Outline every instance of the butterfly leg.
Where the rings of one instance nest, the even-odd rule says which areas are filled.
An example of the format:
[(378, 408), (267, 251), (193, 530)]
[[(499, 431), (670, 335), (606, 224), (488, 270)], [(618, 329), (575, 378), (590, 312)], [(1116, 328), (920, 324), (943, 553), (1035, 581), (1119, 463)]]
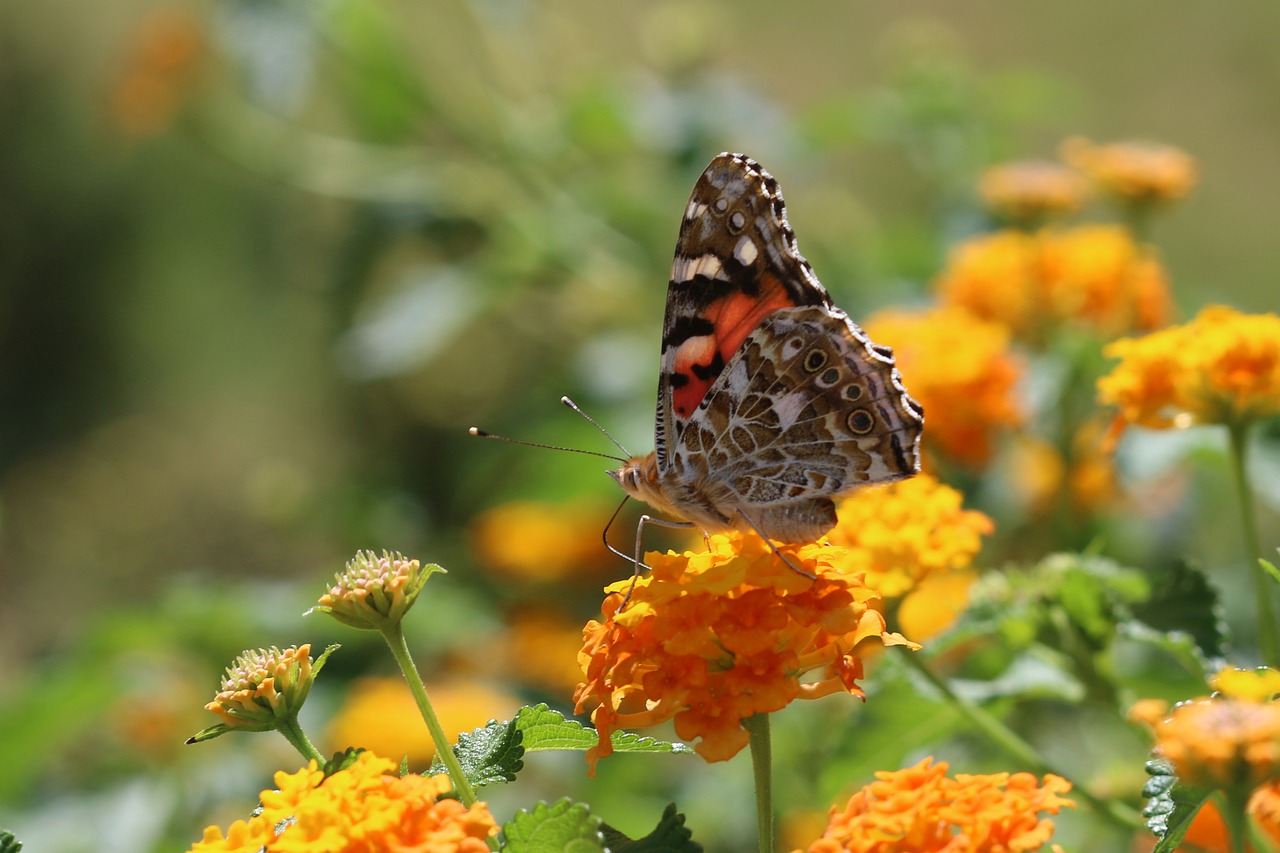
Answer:
[(763, 540), (772, 552), (790, 568), (797, 573), (807, 578), (817, 580), (817, 575), (803, 569), (793, 563), (786, 555), (782, 554), (769, 537), (765, 535), (755, 523), (746, 513), (739, 510), (738, 513), (748, 524)]
[(623, 600), (618, 609), (619, 612), (629, 603), (637, 579), (642, 568), (649, 569), (641, 560), (643, 541), (643, 531), (646, 524), (650, 524), (673, 529), (687, 529), (696, 526), (689, 522), (680, 522), (663, 519), (644, 514), (640, 517), (637, 527), (633, 563), (634, 569), (631, 583)]

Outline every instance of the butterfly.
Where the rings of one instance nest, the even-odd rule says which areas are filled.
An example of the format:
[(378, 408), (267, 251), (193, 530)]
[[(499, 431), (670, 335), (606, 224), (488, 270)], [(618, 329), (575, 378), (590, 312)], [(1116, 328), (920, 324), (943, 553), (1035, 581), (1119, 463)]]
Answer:
[(654, 451), (630, 458), (609, 473), (627, 494), (685, 525), (705, 532), (754, 531), (770, 542), (814, 542), (837, 523), (834, 499), (865, 485), (900, 480), (919, 472), (923, 410), (905, 389), (890, 348), (875, 344), (832, 300), (798, 249), (777, 181), (755, 161), (741, 154), (723, 153), (712, 160), (695, 185), (684, 212), (669, 281), (663, 330)]

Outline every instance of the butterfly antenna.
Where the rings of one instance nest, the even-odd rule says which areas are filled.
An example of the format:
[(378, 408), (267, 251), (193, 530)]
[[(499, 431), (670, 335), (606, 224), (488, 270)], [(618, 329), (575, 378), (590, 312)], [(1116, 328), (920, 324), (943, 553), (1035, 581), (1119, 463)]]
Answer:
[(563, 395), (560, 402), (581, 416), (595, 427), (619, 449), (629, 459), (632, 455), (612, 434), (568, 397)]
[(514, 439), (490, 433), (477, 427), (472, 427), (468, 430), (470, 435), (483, 438), (493, 439), (524, 446), (555, 450), (595, 456), (612, 460), (621, 463), (625, 463), (627, 459), (608, 454), (593, 451), (539, 443)]

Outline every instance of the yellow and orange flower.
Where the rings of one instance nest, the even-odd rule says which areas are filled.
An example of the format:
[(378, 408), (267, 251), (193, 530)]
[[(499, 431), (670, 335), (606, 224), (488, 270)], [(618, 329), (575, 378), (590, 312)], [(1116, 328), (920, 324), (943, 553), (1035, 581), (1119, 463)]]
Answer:
[(1196, 163), (1187, 152), (1169, 144), (1130, 141), (1099, 145), (1081, 137), (1073, 137), (1063, 141), (1060, 152), (1064, 161), (1090, 176), (1105, 192), (1129, 202), (1144, 204), (1171, 201), (1184, 197), (1197, 182)]
[(929, 475), (922, 474), (900, 482), (856, 491), (837, 506), (838, 523), (827, 536), (831, 544), (849, 547), (851, 560), (844, 565), (846, 571), (865, 572), (868, 584), (884, 598), (899, 598), (928, 576), (968, 569), (981, 548), (981, 537), (993, 533), (995, 524), (982, 512), (963, 509), (963, 494)]
[(1103, 353), (1121, 361), (1097, 383), (1102, 403), (1118, 406), (1124, 422), (1159, 429), (1212, 423), (1235, 426), (1280, 412), (1280, 318), (1273, 314), (1247, 315), (1226, 306), (1208, 306), (1189, 323), (1136, 338), (1123, 339), (1110, 344)]
[(1145, 700), (1136, 704), (1130, 711), (1131, 718), (1148, 726), (1154, 734), (1157, 752), (1172, 763), (1179, 778), (1189, 783), (1222, 789), (1269, 784), (1280, 780), (1280, 702), (1274, 699), (1280, 691), (1280, 673), (1263, 668), (1256, 670), (1225, 670), (1210, 681), (1219, 692), (1211, 697), (1182, 702), (1168, 710), (1167, 705), (1157, 700)]
[(1152, 249), (1135, 242), (1128, 230), (1118, 226), (1089, 225), (1066, 229), (1045, 230), (1032, 234), (1010, 230), (973, 238), (956, 246), (935, 284), (943, 305), (964, 308), (977, 316), (1006, 326), (1020, 340), (1039, 343), (1047, 331), (1062, 323), (1078, 324), (1108, 338), (1128, 331), (1153, 329), (1166, 322), (1171, 309), (1166, 272)]
[(903, 379), (911, 394), (923, 405), (928, 421), (925, 439), (926, 450), (937, 452), (965, 465), (981, 466), (990, 459), (997, 436), (1005, 429), (1021, 424), (1023, 417), (1015, 391), (1022, 374), (1022, 362), (1010, 351), (1010, 337), (1007, 328), (958, 308), (943, 307), (921, 312), (884, 311), (872, 316), (866, 325), (869, 336), (892, 347)]
[[(574, 693), (578, 713), (593, 705), (592, 719), (601, 739), (587, 754), (590, 767), (611, 752), (610, 736), (615, 729), (648, 727), (673, 720), (678, 738), (697, 742), (694, 749), (708, 761), (727, 760), (747, 745), (749, 736), (742, 722), (753, 715), (779, 710), (797, 698), (816, 698), (840, 691), (863, 696), (856, 682), (863, 668), (854, 648), (864, 639), (877, 638), (887, 645), (912, 643), (885, 630), (884, 618), (867, 603), (877, 595), (856, 575), (840, 570), (848, 549), (827, 545), (783, 545), (779, 549), (794, 566), (817, 576), (809, 579), (780, 560), (758, 536), (711, 535), (707, 551), (645, 555), (650, 574), (636, 578), (628, 606), (616, 613), (632, 579), (609, 586), (603, 621), (586, 624), (579, 661), (586, 679)], [(625, 712), (628, 704), (637, 702), (644, 711)], [(802, 676), (817, 671), (817, 680), (802, 682)]]
[(226, 670), (219, 692), (205, 708), (219, 716), (223, 723), (198, 734), (191, 740), (200, 741), (215, 737), (227, 730), (262, 731), (274, 730), (284, 721), (295, 717), (306, 699), (316, 676), (327, 658), (337, 647), (332, 645), (315, 661), (310, 656), (310, 643), (281, 650), (276, 648), (248, 650), (241, 653)]
[[(379, 755), (407, 757), (411, 766), (429, 766), (437, 750), (407, 683), (400, 677), (366, 677), (353, 682), (347, 697), (330, 724), (327, 739), (333, 752), (351, 748), (363, 748)], [(479, 681), (457, 680), (427, 685), (432, 707), (439, 719), (447, 739), (452, 743), (460, 733), (482, 726), (491, 719), (509, 719), (519, 707), (519, 700)]]
[(979, 179), (979, 190), (988, 208), (996, 215), (1016, 223), (1035, 224), (1053, 216), (1071, 213), (1081, 208), (1087, 195), (1087, 181), (1080, 172), (1057, 163), (1046, 161), (1027, 160), (1000, 164), (988, 168)]
[(202, 840), (190, 847), (190, 853), (243, 853), (265, 849), (277, 853), (307, 853), (323, 849), (327, 853), (375, 853), (388, 850), (454, 851), (458, 853), (488, 853), (487, 839), (497, 834), (497, 826), (483, 801), (469, 807), (449, 796), (453, 788), (447, 776), (397, 775), (395, 763), (365, 751), (350, 766), (325, 778), (315, 761), (293, 775), (281, 771), (275, 775), (276, 790), (265, 790), (260, 794), (261, 811), (247, 821), (235, 821), (224, 834), (218, 826), (207, 827)]
[(854, 794), (843, 808), (833, 806), (825, 834), (808, 847), (808, 853), (999, 853), (1042, 850), (1054, 832), (1054, 823), (1040, 813), (1056, 815), (1064, 808), (1074, 807), (1074, 802), (1061, 796), (1072, 789), (1069, 781), (1048, 773), (1042, 782), (1030, 773), (946, 776), (948, 764), (927, 758), (912, 768), (876, 774), (877, 779)]
[(421, 565), (417, 559), (411, 560), (396, 552), (384, 551), (380, 557), (371, 551), (360, 551), (335, 578), (335, 583), (318, 601), (311, 611), (326, 613), (345, 625), (359, 629), (382, 630), (399, 624), (405, 614), (414, 604), (428, 577), (445, 569), (435, 564)]

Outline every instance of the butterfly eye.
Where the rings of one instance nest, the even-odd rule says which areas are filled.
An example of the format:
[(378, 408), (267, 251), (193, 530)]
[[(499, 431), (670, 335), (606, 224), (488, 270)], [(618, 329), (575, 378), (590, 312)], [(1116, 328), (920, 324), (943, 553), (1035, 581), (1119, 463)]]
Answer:
[(864, 390), (861, 385), (853, 384), (846, 387), (844, 394), (847, 400), (855, 402), (861, 399), (864, 395)]
[(815, 373), (820, 370), (827, 364), (828, 358), (827, 354), (821, 349), (814, 349), (809, 352), (804, 361), (804, 367), (807, 372), (811, 373)]
[(820, 377), (817, 379), (817, 383), (820, 387), (829, 388), (835, 385), (838, 381), (840, 377), (840, 373), (837, 368), (831, 367), (822, 373)]
[(741, 211), (736, 211), (729, 216), (728, 225), (730, 231), (735, 234), (741, 232), (745, 226), (746, 222), (746, 218)]
[(847, 421), (847, 425), (852, 432), (857, 435), (864, 435), (870, 432), (873, 428), (875, 424), (875, 420), (871, 413), (864, 409), (857, 409), (849, 414)]

